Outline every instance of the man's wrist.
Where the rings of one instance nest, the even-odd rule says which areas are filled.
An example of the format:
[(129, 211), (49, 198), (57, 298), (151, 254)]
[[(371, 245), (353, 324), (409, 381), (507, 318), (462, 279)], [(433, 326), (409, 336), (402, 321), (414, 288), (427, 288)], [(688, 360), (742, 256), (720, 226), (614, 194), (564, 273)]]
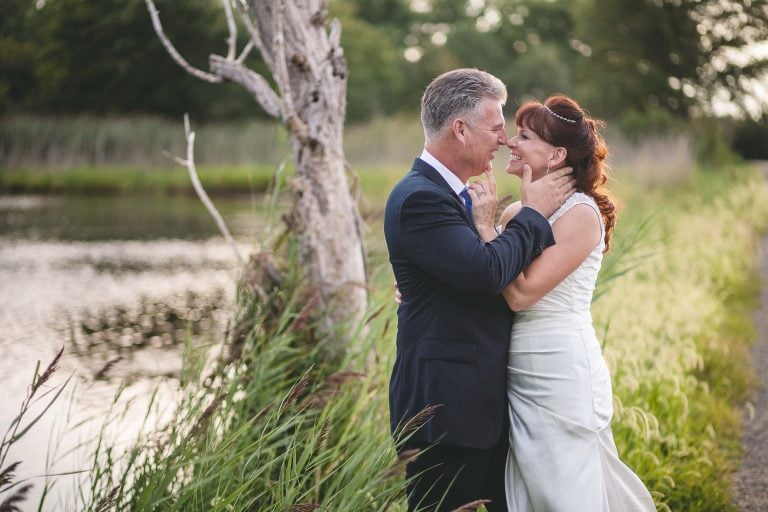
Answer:
[(484, 242), (488, 242), (496, 238), (498, 234), (495, 227), (489, 226), (478, 226), (478, 232)]

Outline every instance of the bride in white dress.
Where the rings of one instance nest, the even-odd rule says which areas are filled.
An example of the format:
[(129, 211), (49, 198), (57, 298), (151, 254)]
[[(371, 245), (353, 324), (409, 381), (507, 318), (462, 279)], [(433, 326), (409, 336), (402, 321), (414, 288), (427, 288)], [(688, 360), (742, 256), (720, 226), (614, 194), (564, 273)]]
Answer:
[[(507, 388), (510, 416), (510, 449), (506, 467), (506, 493), (510, 512), (619, 512), (656, 510), (651, 495), (635, 473), (619, 459), (611, 431), (612, 399), (610, 375), (591, 321), (590, 304), (602, 258), (609, 244), (615, 222), (616, 206), (601, 187), (606, 181), (603, 165), (607, 149), (597, 130), (599, 123), (588, 117), (575, 101), (557, 94), (542, 102), (527, 102), (516, 112), (517, 135), (507, 143), (512, 153), (506, 172), (519, 176), (531, 171), (534, 180), (551, 170), (571, 165), (578, 189), (550, 219), (557, 244), (545, 250), (503, 294), (516, 315), (509, 350)], [(470, 187), (476, 226), (485, 242), (497, 237), (493, 221), (496, 204), (495, 184), (489, 171), (488, 182), (477, 182)], [(505, 209), (501, 219), (502, 226), (520, 210), (519, 202)]]

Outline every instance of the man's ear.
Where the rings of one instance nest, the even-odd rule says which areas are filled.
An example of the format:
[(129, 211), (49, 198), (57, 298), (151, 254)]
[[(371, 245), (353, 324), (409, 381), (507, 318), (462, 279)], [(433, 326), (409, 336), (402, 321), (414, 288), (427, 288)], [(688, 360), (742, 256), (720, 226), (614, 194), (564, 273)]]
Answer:
[(550, 168), (558, 168), (564, 165), (565, 161), (567, 157), (567, 150), (563, 147), (557, 147), (554, 152), (549, 162), (550, 164)]
[(451, 122), (452, 134), (457, 140), (463, 144), (466, 139), (466, 132), (468, 127), (464, 120), (460, 118), (456, 118)]

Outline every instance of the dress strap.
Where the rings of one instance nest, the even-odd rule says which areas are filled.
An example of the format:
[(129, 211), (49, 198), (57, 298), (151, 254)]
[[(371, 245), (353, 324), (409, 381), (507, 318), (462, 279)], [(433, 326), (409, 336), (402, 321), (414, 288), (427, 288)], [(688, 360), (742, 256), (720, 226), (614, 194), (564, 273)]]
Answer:
[(595, 212), (600, 220), (601, 232), (601, 239), (605, 234), (605, 229), (602, 215), (596, 202), (592, 197), (582, 192), (575, 192), (566, 200), (564, 204), (549, 217), (548, 220), (551, 225), (572, 207), (578, 204), (588, 204)]

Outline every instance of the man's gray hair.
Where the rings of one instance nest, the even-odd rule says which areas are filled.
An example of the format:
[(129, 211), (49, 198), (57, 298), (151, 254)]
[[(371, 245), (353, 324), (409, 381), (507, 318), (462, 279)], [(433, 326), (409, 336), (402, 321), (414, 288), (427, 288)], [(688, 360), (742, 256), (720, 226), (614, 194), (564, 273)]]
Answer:
[(482, 100), (486, 98), (497, 99), (500, 103), (505, 104), (507, 97), (507, 90), (503, 82), (496, 77), (486, 72), (472, 68), (461, 68), (441, 74), (437, 77), (427, 86), (421, 101), (421, 119), (425, 134), (425, 138), (428, 142), (436, 138), (447, 124), (458, 116), (476, 117), (478, 113), (478, 108)]

